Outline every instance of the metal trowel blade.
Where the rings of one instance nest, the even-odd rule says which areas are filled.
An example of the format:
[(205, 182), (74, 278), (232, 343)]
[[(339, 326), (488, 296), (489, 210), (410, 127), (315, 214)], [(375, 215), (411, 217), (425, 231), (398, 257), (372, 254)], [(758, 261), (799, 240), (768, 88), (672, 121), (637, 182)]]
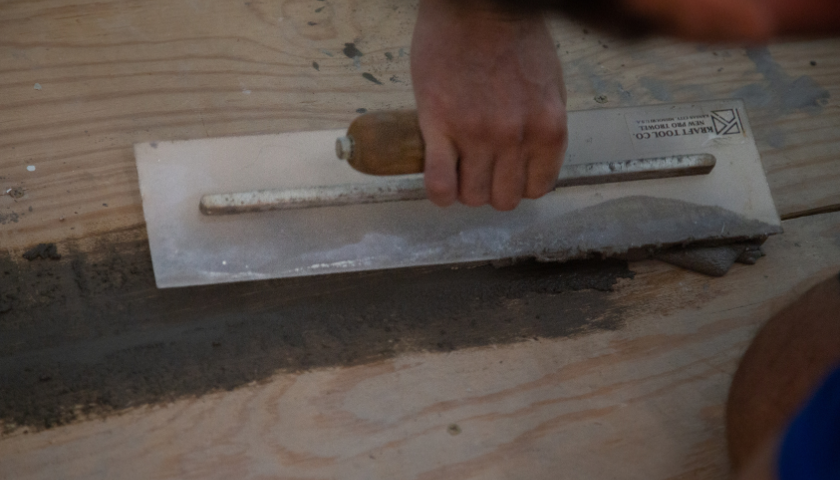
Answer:
[(635, 249), (762, 238), (782, 231), (742, 101), (731, 100), (685, 104), (569, 112), (569, 145), (564, 166), (691, 154), (713, 154), (718, 162), (708, 175), (561, 188), (539, 200), (525, 201), (513, 212), (458, 206), (442, 209), (425, 200), (250, 213), (224, 216), (204, 216), (199, 210), (200, 197), (209, 193), (355, 184), (367, 185), (394, 180), (360, 174), (335, 158), (334, 140), (345, 133), (339, 130), (136, 144), (135, 153), (157, 287), (162, 288), (378, 269), (524, 258), (562, 261), (594, 255), (609, 256)]

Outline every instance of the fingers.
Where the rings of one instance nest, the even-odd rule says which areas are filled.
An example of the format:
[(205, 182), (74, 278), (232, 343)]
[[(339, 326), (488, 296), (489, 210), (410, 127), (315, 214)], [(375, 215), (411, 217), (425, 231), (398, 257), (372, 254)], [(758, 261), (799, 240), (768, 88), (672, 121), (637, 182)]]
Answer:
[(458, 198), (458, 174), (457, 170), (458, 160), (458, 155), (454, 145), (446, 136), (439, 133), (435, 130), (427, 127), (423, 129), (425, 145), (425, 155), (424, 178), (426, 188), (429, 199), (438, 206), (444, 207), (453, 204)]
[(493, 171), (494, 159), (492, 150), (488, 149), (487, 145), (475, 144), (468, 145), (461, 149), (465, 154), (459, 163), (459, 199), (461, 203), (470, 206), (480, 206), (491, 202), (491, 187), (493, 183)]
[(532, 118), (521, 127), (523, 134), (517, 143), (503, 135), (495, 137), (508, 146), (495, 160), (492, 194), (490, 202), (495, 209), (505, 211), (514, 209), (523, 198), (536, 199), (553, 190), (562, 164), (567, 144), (566, 115), (561, 103), (549, 102), (543, 106), (542, 114)]
[[(506, 211), (516, 208), (523, 198), (536, 199), (553, 190), (561, 166), (567, 143), (565, 110), (561, 106), (555, 109), (548, 109), (535, 120), (528, 122), (492, 122), (460, 134), (458, 144), (435, 128), (424, 124), (424, 137), (426, 144), (425, 177), (427, 192), (431, 201), (440, 206), (448, 206), (457, 201), (469, 206), (480, 206), (489, 204), (497, 210)], [(484, 133), (476, 134), (474, 130)]]
[[(567, 144), (566, 121), (564, 110), (559, 110), (550, 115), (543, 115), (542, 121), (523, 128), (528, 132), (526, 137), (517, 142), (508, 141), (495, 158), (489, 202), (496, 210), (507, 211), (516, 208), (523, 198), (536, 199), (553, 190), (561, 167)], [(499, 139), (504, 142), (504, 135)]]
[(508, 211), (517, 207), (526, 190), (529, 158), (528, 143), (531, 138), (529, 124), (524, 121), (513, 121), (509, 118), (506, 122), (498, 121), (495, 125), (495, 131), (488, 137), (493, 142), (497, 154), (491, 171), (492, 179), (488, 191), (488, 201), (496, 210)]
[[(466, 115), (462, 124), (463, 131), (460, 136), (462, 143), (458, 146), (462, 156), (459, 166), (459, 201), (470, 206), (480, 206), (490, 203), (494, 205), (499, 199), (496, 192), (499, 182), (499, 167), (509, 176), (503, 183), (515, 183), (517, 177), (522, 177), (514, 171), (522, 167), (519, 152), (523, 139), (523, 130), (519, 123), (502, 121), (497, 118), (470, 115)], [(512, 187), (516, 189), (515, 185), (503, 185), (502, 191), (506, 193)], [(519, 185), (519, 191), (515, 192), (516, 204), (521, 196), (521, 185)], [(518, 183), (524, 183), (524, 179)]]
[(526, 190), (527, 172), (528, 163), (524, 151), (520, 148), (511, 149), (499, 156), (495, 164), (490, 203), (496, 209), (502, 211), (509, 211), (517, 207)]
[(556, 109), (547, 114), (534, 134), (538, 139), (532, 143), (531, 157), (528, 166), (527, 185), (523, 197), (531, 199), (536, 199), (553, 190), (561, 168), (568, 143), (568, 139), (565, 109)]

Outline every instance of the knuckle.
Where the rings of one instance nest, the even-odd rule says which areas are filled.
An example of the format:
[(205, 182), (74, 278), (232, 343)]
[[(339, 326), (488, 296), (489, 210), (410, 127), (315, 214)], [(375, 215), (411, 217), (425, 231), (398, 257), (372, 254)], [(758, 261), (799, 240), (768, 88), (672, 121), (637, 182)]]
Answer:
[(444, 198), (442, 199), (430, 197), (430, 200), (436, 205), (440, 207), (446, 207), (451, 206), (454, 202), (455, 201), (449, 198)]
[(562, 101), (556, 100), (554, 101), (547, 101), (542, 105), (541, 114), (546, 117), (553, 120), (557, 123), (565, 124), (566, 116), (566, 108)]
[(506, 120), (497, 123), (493, 129), (492, 136), (495, 142), (505, 145), (518, 145), (523, 142), (525, 129), (523, 124), (524, 123)]
[(516, 197), (504, 197), (500, 198), (494, 198), (492, 202), (493, 208), (500, 211), (510, 211), (515, 209), (519, 204), (521, 199)]
[(455, 189), (452, 184), (444, 179), (432, 177), (427, 177), (425, 183), (428, 196), (433, 202), (439, 205), (448, 205), (454, 202), (455, 198)]
[(436, 205), (440, 207), (445, 207), (449, 206), (453, 204), (455, 200), (453, 197), (447, 196), (439, 196), (429, 195), (429, 200)]
[(525, 193), (524, 197), (530, 199), (536, 199), (540, 198), (545, 195), (548, 191), (538, 188), (532, 188), (529, 186)]
[(566, 144), (565, 139), (558, 135), (553, 135), (545, 134), (541, 139), (536, 141), (532, 148), (531, 153), (547, 159), (559, 159), (561, 153), (565, 153)]
[(558, 156), (546, 155), (544, 151), (538, 158), (533, 158), (529, 164), (530, 180), (542, 181), (546, 182), (554, 178), (559, 173), (562, 163), (562, 159)]
[(427, 183), (427, 191), (431, 197), (438, 199), (442, 199), (451, 195), (451, 189), (446, 185), (438, 183), (433, 182), (431, 183)]
[(525, 195), (526, 198), (533, 199), (539, 198), (553, 190), (556, 181), (557, 175), (549, 172), (541, 173), (534, 176), (530, 179), (526, 188)]
[(466, 190), (461, 193), (459, 198), (460, 202), (468, 206), (475, 207), (481, 206), (487, 204), (489, 199), (487, 194), (479, 191), (474, 191)]
[(550, 108), (541, 114), (536, 122), (533, 130), (536, 136), (543, 142), (548, 142), (561, 145), (566, 141), (567, 135), (567, 125), (565, 111), (561, 109)]
[(508, 146), (522, 144), (524, 140), (526, 131), (526, 124), (522, 121), (516, 119), (502, 118), (497, 118), (489, 119), (477, 114), (467, 114), (459, 123), (459, 132), (463, 137), (472, 141), (484, 143), (490, 142), (491, 144)]
[(554, 185), (553, 181), (549, 182), (541, 180), (542, 181), (537, 181), (529, 182), (529, 184), (526, 188), (526, 198), (534, 199), (539, 198), (543, 196), (553, 190)]

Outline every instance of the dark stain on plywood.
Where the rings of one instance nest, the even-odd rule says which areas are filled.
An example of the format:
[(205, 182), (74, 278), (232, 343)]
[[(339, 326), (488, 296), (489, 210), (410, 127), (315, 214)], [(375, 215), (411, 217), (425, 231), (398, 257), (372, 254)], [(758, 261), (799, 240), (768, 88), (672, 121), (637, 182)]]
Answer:
[(355, 45), (355, 43), (346, 43), (342, 51), (347, 57), (353, 59), (362, 56), (363, 54)]
[(0, 256), (0, 388), (0, 421), (7, 432), (20, 427), (47, 428), (144, 404), (151, 404), (233, 388), (265, 379), (278, 372), (368, 363), (412, 351), (446, 351), (541, 338), (556, 338), (621, 327), (623, 311), (610, 303), (610, 291), (619, 278), (633, 278), (624, 261), (583, 261), (559, 265), (528, 262), (509, 267), (431, 267), (165, 290), (155, 288), (149, 251), (142, 230), (121, 236), (61, 245), (62, 260), (27, 262), (9, 252)]
[(370, 73), (366, 72), (362, 74), (363, 77), (369, 81), (378, 85), (382, 85), (382, 83), (373, 75)]

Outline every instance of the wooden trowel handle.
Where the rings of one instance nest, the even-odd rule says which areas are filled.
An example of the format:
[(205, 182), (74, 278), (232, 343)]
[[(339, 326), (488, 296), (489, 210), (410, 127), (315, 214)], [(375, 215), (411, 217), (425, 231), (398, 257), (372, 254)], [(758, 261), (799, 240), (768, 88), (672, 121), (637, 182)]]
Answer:
[(397, 110), (366, 113), (356, 118), (349, 127), (346, 136), (336, 140), (336, 152), (339, 158), (346, 160), (355, 169), (363, 173), (374, 175), (398, 175), (424, 172), (424, 146), (416, 110)]

